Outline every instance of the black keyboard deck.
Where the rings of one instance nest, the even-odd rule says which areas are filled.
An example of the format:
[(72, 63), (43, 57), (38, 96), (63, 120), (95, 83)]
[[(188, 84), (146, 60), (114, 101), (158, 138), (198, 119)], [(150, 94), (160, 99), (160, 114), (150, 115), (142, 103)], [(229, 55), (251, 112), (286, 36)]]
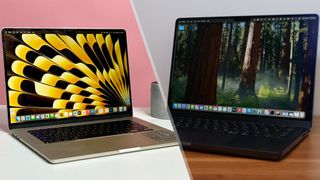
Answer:
[(191, 129), (195, 130), (215, 132), (220, 133), (224, 133), (232, 135), (251, 136), (262, 136), (268, 138), (283, 138), (288, 136), (295, 132), (298, 129), (293, 127), (288, 127), (271, 124), (261, 123), (249, 122), (226, 120), (205, 119), (195, 118), (186, 118), (180, 117), (174, 119), (175, 125), (177, 129)]
[(96, 137), (116, 135), (129, 133), (133, 133), (145, 131), (151, 131), (152, 129), (137, 123), (133, 121), (127, 120), (121, 121), (106, 122), (98, 123), (81, 125), (69, 126), (64, 127), (50, 128), (33, 130), (27, 131), (45, 143), (52, 143), (66, 141), (81, 139), (92, 138)]

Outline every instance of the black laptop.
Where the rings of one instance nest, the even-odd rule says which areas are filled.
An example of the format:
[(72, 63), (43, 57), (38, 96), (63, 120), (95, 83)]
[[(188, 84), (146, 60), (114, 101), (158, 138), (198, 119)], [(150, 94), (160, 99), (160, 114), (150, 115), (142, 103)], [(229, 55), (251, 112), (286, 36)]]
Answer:
[(318, 15), (310, 14), (298, 15), (247, 16), (229, 17), (215, 17), (181, 18), (176, 20), (174, 43), (168, 101), (168, 105), (182, 144), (185, 149), (273, 160), (280, 160), (302, 140), (309, 132), (312, 125), (312, 116), (318, 31)]

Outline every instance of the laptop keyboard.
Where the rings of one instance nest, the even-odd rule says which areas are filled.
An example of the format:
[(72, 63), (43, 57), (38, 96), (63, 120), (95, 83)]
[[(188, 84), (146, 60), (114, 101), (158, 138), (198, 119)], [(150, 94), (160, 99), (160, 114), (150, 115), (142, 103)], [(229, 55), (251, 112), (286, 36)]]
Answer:
[(227, 120), (214, 120), (210, 119), (190, 118), (181, 118), (183, 117), (174, 119), (176, 129), (193, 129), (197, 130), (210, 132), (225, 133), (230, 135), (251, 136), (258, 136), (268, 138), (279, 138), (277, 139), (283, 138), (289, 136), (298, 129), (293, 127), (288, 127), (271, 124), (258, 123), (252, 122), (235, 121)]
[(91, 138), (105, 136), (118, 135), (120, 134), (133, 133), (145, 131), (151, 131), (152, 129), (137, 123), (133, 121), (128, 120), (118, 121), (106, 122), (90, 124), (71, 126), (52, 128), (40, 129), (27, 131), (45, 143), (53, 143), (73, 140)]

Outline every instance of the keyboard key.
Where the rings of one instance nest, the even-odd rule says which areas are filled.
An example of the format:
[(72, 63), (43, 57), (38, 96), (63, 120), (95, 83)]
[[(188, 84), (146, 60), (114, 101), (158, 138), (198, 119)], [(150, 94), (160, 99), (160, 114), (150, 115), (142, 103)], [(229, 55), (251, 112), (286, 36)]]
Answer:
[(145, 131), (151, 131), (152, 129), (137, 123), (133, 121), (127, 120), (121, 121), (106, 122), (90, 124), (71, 126), (53, 128), (41, 129), (27, 131), (45, 143), (51, 143), (67, 141), (73, 140), (90, 138), (115, 135), (130, 133), (135, 133)]
[(202, 131), (213, 132), (223, 133), (232, 135), (251, 136), (259, 136), (267, 138), (283, 138), (288, 136), (295, 132), (298, 128), (291, 127), (287, 127), (271, 124), (260, 123), (252, 122), (234, 121), (226, 120), (207, 119), (193, 118), (187, 118), (179, 117), (174, 120), (177, 129), (194, 129)]

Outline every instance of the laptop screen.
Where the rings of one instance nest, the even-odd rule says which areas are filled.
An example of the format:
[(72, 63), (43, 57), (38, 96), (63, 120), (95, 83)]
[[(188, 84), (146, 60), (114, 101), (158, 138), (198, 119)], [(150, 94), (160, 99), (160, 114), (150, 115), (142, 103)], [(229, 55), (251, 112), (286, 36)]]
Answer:
[(4, 29), (2, 32), (4, 53), (5, 69), (7, 92), (7, 99), (11, 123), (23, 123), (35, 121), (47, 121), (57, 119), (77, 118), (88, 116), (100, 116), (104, 115), (125, 113), (131, 111), (130, 85), (127, 52), (126, 35), (124, 30), (108, 30), (36, 29)]
[(318, 31), (318, 17), (314, 15), (301, 15), (291, 16), (232, 17), (212, 18), (180, 18), (176, 22), (173, 56), (168, 102), (171, 110), (196, 111), (233, 114), (280, 117), (285, 118), (304, 119), (308, 113), (312, 113), (313, 94)]

